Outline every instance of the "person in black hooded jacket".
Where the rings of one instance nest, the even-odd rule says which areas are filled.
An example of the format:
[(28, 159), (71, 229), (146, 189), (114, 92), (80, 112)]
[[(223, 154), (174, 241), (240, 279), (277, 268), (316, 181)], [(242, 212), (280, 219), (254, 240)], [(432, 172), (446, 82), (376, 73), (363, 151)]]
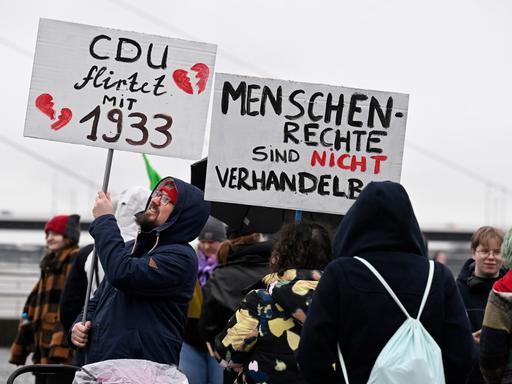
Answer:
[[(400, 184), (392, 182), (372, 182), (364, 189), (339, 226), (334, 243), (334, 261), (328, 265), (315, 292), (302, 333), (297, 358), (301, 370), (308, 383), (344, 383), (336, 351), (338, 342), (344, 358), (351, 384), (366, 383), (377, 357), (389, 340), (405, 320), (405, 316), (382, 285), (362, 263), (352, 257), (359, 256), (372, 264), (388, 283), (412, 317), (417, 315), (425, 288), (429, 267), (426, 249), (410, 200), (405, 190)], [(465, 383), (471, 363), (472, 343), (470, 328), (461, 298), (450, 271), (443, 265), (436, 262), (432, 286), (420, 321), (441, 349), (446, 383)]]
[(299, 342), (302, 325), (305, 321), (314, 291), (321, 276), (321, 271), (331, 259), (331, 242), (329, 232), (317, 223), (299, 223), (285, 226), (280, 231), (271, 256), (270, 266), (273, 273), (267, 275), (246, 295), (222, 332), (217, 336), (215, 348), (222, 359), (222, 366), (240, 370), (235, 383), (252, 384), (264, 383), (279, 384), (300, 384), (305, 383), (298, 369), (294, 354)]
[(475, 347), (475, 363), (469, 377), (468, 384), (477, 384), (484, 383), (483, 378), (478, 365), (480, 348), (480, 336), (485, 310), (490, 292), (494, 283), (499, 279), (505, 275), (506, 270), (502, 268), (503, 264), (503, 259), (501, 255), (501, 245), (503, 241), (504, 233), (499, 229), (489, 226), (485, 226), (480, 228), (473, 234), (471, 242), (471, 248), (472, 258), (468, 259), (463, 266), (457, 279), (457, 285), (462, 297), (471, 325)]

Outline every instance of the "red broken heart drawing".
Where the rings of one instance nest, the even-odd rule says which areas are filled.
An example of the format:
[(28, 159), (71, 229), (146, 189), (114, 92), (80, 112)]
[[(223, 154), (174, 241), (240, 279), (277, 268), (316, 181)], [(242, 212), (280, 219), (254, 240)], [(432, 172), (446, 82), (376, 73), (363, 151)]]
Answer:
[[(202, 63), (195, 63), (191, 68), (191, 70), (196, 72), (195, 78), (198, 79), (196, 83), (198, 90), (198, 95), (206, 88), (206, 84), (209, 76), (209, 69), (207, 65)], [(187, 71), (183, 69), (178, 69), (173, 72), (173, 78), (177, 86), (185, 92), (189, 94), (193, 94), (194, 93), (192, 84)]]
[[(35, 101), (35, 104), (38, 109), (52, 120), (55, 120), (55, 112), (54, 107), (53, 98), (49, 93), (45, 93), (38, 96)], [(56, 131), (60, 129), (66, 125), (71, 121), (72, 117), (72, 111), (68, 108), (62, 108), (58, 117), (56, 121), (51, 124), (51, 129)]]

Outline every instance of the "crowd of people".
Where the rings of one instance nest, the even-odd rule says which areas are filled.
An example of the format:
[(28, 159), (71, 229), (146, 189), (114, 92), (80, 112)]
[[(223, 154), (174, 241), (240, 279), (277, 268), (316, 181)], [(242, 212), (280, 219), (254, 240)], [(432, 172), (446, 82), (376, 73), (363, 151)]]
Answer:
[[(24, 365), (30, 353), (34, 364), (75, 364), (81, 366), (114, 359), (140, 359), (179, 367), (191, 384), (251, 383), (402, 383), (390, 367), (376, 367), (383, 361), (390, 366), (389, 351), (405, 350), (410, 340), (391, 346), (402, 328), (417, 322), (431, 360), (424, 366), (433, 368), (438, 357), (440, 372), (434, 372), (430, 383), (512, 383), (512, 272), (506, 272), (512, 262), (512, 229), (505, 235), (500, 229), (488, 226), (478, 229), (471, 238), (470, 256), (455, 280), (445, 264), (446, 254), (438, 254), (429, 262), (427, 247), (405, 188), (394, 182), (370, 182), (341, 221), (334, 234), (320, 223), (302, 222), (287, 224), (275, 235), (248, 232), (245, 227), (229, 227), (209, 215), (210, 206), (199, 189), (176, 178), (166, 177), (152, 191), (134, 187), (122, 193), (116, 209), (108, 193), (99, 192), (92, 209), (94, 219), (89, 230), (95, 243), (79, 248), (79, 216), (61, 215), (50, 218), (45, 227), (47, 251), (40, 263), (41, 274), (22, 311), (18, 334), (11, 348), (10, 363)], [(74, 375), (36, 376), (36, 383), (71, 383)], [(100, 260), (93, 274), (90, 267), (95, 254)], [(86, 308), (88, 284), (94, 288)], [(196, 250), (189, 244), (198, 239)]]

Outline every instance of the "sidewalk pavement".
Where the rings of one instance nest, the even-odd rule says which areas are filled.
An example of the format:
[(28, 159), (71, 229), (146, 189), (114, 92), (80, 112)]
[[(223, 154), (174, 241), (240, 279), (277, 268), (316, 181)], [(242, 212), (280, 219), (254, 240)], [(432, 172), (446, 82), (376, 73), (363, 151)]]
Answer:
[[(9, 349), (7, 348), (0, 348), (0, 384), (5, 384), (9, 376), (13, 371), (17, 369), (16, 366), (8, 363)], [(16, 384), (33, 384), (35, 380), (33, 375), (29, 373), (21, 375), (13, 382)], [(30, 360), (27, 361), (30, 363)]]

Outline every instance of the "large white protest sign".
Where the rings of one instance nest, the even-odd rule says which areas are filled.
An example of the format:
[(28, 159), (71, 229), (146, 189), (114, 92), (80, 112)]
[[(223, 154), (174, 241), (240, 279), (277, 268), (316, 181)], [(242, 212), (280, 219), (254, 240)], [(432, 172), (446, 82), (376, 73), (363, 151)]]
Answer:
[(37, 138), (190, 159), (198, 159), (201, 155), (215, 62), (216, 46), (209, 44), (45, 19), (40, 19), (24, 135)]
[(208, 200), (320, 212), (344, 214), (365, 186), (371, 181), (400, 180), (408, 102), (408, 95), (402, 94), (305, 83), (222, 74), (217, 74), (216, 78), (205, 195)]

